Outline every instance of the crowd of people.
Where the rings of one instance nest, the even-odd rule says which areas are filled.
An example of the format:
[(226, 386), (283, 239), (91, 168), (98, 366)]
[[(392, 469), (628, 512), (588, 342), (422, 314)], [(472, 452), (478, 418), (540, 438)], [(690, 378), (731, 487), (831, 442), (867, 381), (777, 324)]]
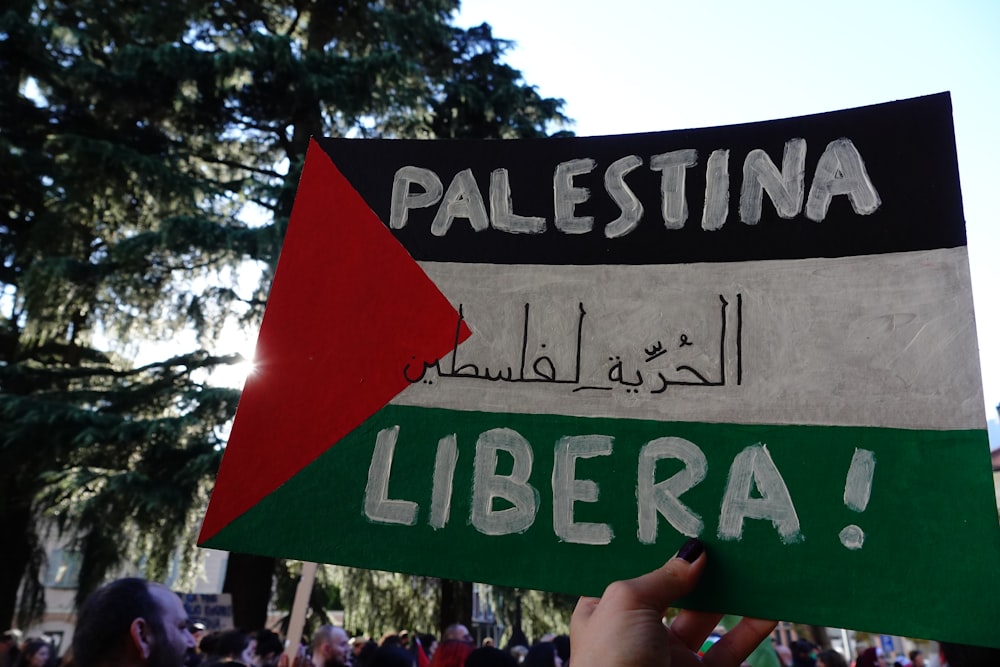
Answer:
[[(456, 622), (439, 636), (398, 631), (378, 638), (350, 637), (343, 628), (324, 624), (291, 659), (280, 636), (266, 630), (249, 634), (237, 629), (210, 633), (190, 621), (180, 598), (163, 585), (136, 578), (119, 579), (99, 589), (86, 600), (78, 616), (72, 647), (60, 657), (46, 640), (31, 638), (23, 641), (15, 630), (4, 633), (0, 642), (0, 667), (570, 667), (640, 667), (740, 667), (755, 649), (770, 636), (777, 623), (747, 617), (725, 632), (718, 631), (721, 615), (683, 609), (669, 625), (663, 622), (665, 610), (695, 587), (707, 560), (700, 541), (692, 540), (660, 568), (634, 579), (612, 583), (601, 598), (581, 597), (572, 618), (570, 635), (545, 635), (531, 645), (513, 640), (502, 650), (490, 638), (477, 648), (467, 627)], [(773, 647), (783, 667), (847, 667), (849, 661), (836, 651), (822, 650), (801, 639), (788, 647)], [(936, 665), (951, 667), (980, 667), (1000, 665), (1000, 649), (941, 643)], [(866, 648), (849, 663), (855, 667), (931, 667), (921, 652), (889, 657), (874, 648)]]

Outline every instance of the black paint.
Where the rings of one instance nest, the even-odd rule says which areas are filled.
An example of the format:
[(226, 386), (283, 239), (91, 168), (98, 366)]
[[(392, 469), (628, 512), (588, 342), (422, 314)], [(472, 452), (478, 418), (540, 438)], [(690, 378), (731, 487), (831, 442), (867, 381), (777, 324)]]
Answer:
[[(318, 139), (322, 148), (380, 218), (388, 224), (393, 175), (402, 166), (411, 165), (435, 170), (446, 189), (455, 173), (471, 167), (489, 210), (490, 173), (501, 166), (509, 169), (514, 213), (547, 218), (547, 230), (539, 235), (517, 235), (493, 229), (475, 233), (466, 219), (457, 219), (446, 236), (434, 237), (429, 228), (438, 206), (410, 210), (407, 227), (392, 232), (417, 260), (499, 263), (576, 264), (656, 264), (834, 257), (965, 246), (966, 240), (949, 94), (944, 93), (927, 97), (805, 117), (715, 128), (601, 137), (507, 141), (441, 141)], [(805, 217), (804, 210), (792, 220), (779, 219), (765, 191), (760, 223), (752, 227), (739, 221), (739, 198), (744, 157), (756, 147), (765, 150), (780, 170), (785, 141), (797, 137), (806, 138), (806, 201), (818, 160), (829, 142), (842, 137), (851, 139), (865, 161), (870, 179), (881, 196), (882, 206), (871, 215), (855, 214), (846, 196), (834, 196), (826, 219), (817, 223)], [(576, 207), (576, 216), (594, 215), (593, 232), (568, 236), (553, 225), (553, 176), (557, 163), (586, 156), (597, 160), (595, 171), (575, 178), (574, 185), (590, 187), (591, 199)], [(687, 148), (698, 149), (698, 165), (687, 170), (688, 219), (682, 230), (665, 229), (660, 210), (660, 173), (648, 169), (652, 155)], [(645, 207), (643, 219), (632, 233), (617, 239), (606, 239), (603, 229), (621, 213), (604, 188), (604, 172), (612, 162), (631, 153), (640, 156), (644, 163), (625, 178)], [(730, 148), (730, 214), (721, 230), (707, 232), (701, 228), (706, 162), (713, 149)]]

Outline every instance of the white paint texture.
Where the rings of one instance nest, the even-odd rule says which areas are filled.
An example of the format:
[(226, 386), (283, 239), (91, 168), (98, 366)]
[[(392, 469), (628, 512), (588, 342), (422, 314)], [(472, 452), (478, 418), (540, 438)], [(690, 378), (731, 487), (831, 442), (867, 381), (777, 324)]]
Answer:
[(375, 446), (368, 474), (363, 512), (370, 521), (381, 523), (412, 525), (416, 524), (418, 507), (415, 502), (403, 500), (389, 500), (388, 489), (394, 451), (399, 433), (399, 425), (382, 430), (377, 434)]
[(560, 163), (556, 168), (553, 178), (554, 188), (554, 210), (555, 216), (554, 223), (557, 229), (565, 233), (574, 234), (588, 233), (593, 227), (595, 219), (591, 216), (580, 217), (575, 215), (575, 206), (586, 201), (591, 196), (588, 188), (574, 185), (574, 176), (590, 173), (596, 166), (596, 161), (591, 158), (581, 158)]
[(728, 215), (729, 201), (729, 175), (728, 171), (730, 150), (726, 149), (720, 149), (712, 152), (709, 157), (706, 169), (706, 188), (702, 222), (702, 228), (711, 231), (721, 229), (725, 223)]
[(853, 524), (845, 527), (839, 534), (839, 538), (843, 546), (851, 550), (857, 550), (863, 547), (865, 535), (862, 529), (858, 526)]
[[(412, 166), (404, 166), (397, 171), (394, 177), (391, 195), (390, 228), (400, 229), (406, 226), (408, 218), (408, 211), (412, 209), (429, 207), (437, 203), (443, 195), (443, 185), (436, 173), (429, 169)], [(417, 184), (423, 191), (411, 192), (411, 184)]]
[[(458, 409), (705, 422), (879, 426), (923, 429), (984, 428), (982, 400), (966, 248), (831, 259), (646, 266), (573, 266), (422, 263), (423, 268), (454, 305), (462, 304), (473, 336), (458, 348), (457, 361), (518, 377), (524, 345), (525, 375), (538, 379), (533, 363), (552, 368), (558, 380), (572, 379), (576, 364), (576, 335), (581, 301), (585, 309), (580, 355), (581, 385), (606, 385), (614, 389), (573, 391), (576, 385), (539, 382), (490, 382), (475, 378), (433, 377), (433, 384), (416, 383), (397, 396), (393, 403)], [(728, 374), (727, 386), (672, 386), (655, 395), (657, 372), (691, 378), (675, 368), (685, 364), (714, 379), (719, 372), (720, 293), (730, 302), (725, 358)], [(742, 294), (742, 385), (734, 384), (737, 365), (735, 295)], [(634, 383), (641, 372), (643, 383), (634, 388), (609, 380), (619, 362), (618, 377)], [(646, 351), (659, 341), (668, 352), (648, 363)], [(524, 303), (531, 303), (527, 338), (524, 342)], [(450, 351), (442, 351), (441, 368), (450, 369)], [(685, 333), (695, 344), (679, 348), (678, 342)]]
[(846, 137), (830, 142), (819, 160), (806, 203), (806, 216), (813, 221), (822, 221), (826, 216), (832, 197), (836, 195), (847, 195), (855, 212), (862, 215), (867, 215), (876, 211), (882, 202), (868, 175), (863, 159), (852, 141)]
[(444, 195), (441, 205), (437, 210), (431, 226), (431, 233), (436, 236), (442, 236), (446, 234), (456, 218), (468, 222), (475, 231), (483, 231), (489, 227), (490, 222), (479, 186), (471, 169), (466, 169), (456, 173)]
[[(426, 168), (408, 166), (398, 169), (393, 179), (389, 219), (391, 229), (406, 227), (410, 210), (434, 206), (440, 200), (430, 230), (437, 237), (448, 233), (456, 219), (463, 219), (477, 233), (491, 227), (509, 234), (539, 234), (547, 229), (546, 217), (516, 215), (508, 168), (500, 167), (491, 172), (489, 187), (490, 210), (488, 215), (481, 191), (471, 168), (456, 172), (443, 196), (441, 176)], [(765, 150), (753, 149), (745, 156), (740, 197), (740, 217), (744, 223), (754, 225), (760, 220), (764, 190), (768, 194), (781, 217), (792, 218), (801, 213), (805, 179), (806, 140), (799, 138), (786, 141), (780, 173)], [(807, 217), (818, 223), (825, 219), (832, 197), (845, 194), (858, 214), (872, 214), (880, 205), (879, 197), (867, 173), (862, 156), (850, 138), (842, 138), (829, 143), (819, 159), (806, 207)], [(591, 199), (589, 188), (575, 184), (575, 177), (591, 173), (598, 166), (594, 158), (582, 157), (558, 163), (553, 171), (553, 218), (555, 229), (565, 234), (586, 234), (594, 230), (594, 216), (576, 216), (576, 207)], [(686, 184), (687, 170), (697, 166), (699, 157), (697, 149), (684, 149), (651, 156), (649, 170), (661, 172), (660, 196), (662, 218), (667, 229), (682, 229), (688, 217)], [(644, 207), (624, 177), (643, 164), (641, 157), (629, 154), (612, 162), (604, 172), (605, 190), (621, 211), (620, 216), (603, 227), (606, 238), (617, 238), (631, 233), (643, 219)], [(705, 165), (706, 182), (701, 227), (711, 232), (722, 228), (727, 221), (730, 195), (729, 148), (713, 149)]]
[(440, 439), (438, 445), (435, 458), (431, 508), (428, 523), (432, 528), (439, 529), (447, 525), (450, 515), (454, 474), (458, 458), (457, 438), (456, 434), (451, 434)]
[(491, 175), (490, 195), (490, 207), (492, 224), (496, 229), (510, 233), (521, 234), (534, 234), (544, 232), (546, 225), (546, 219), (541, 217), (519, 215), (513, 212), (512, 196), (508, 169), (500, 168), (493, 171)]
[(718, 538), (725, 540), (738, 540), (742, 538), (744, 518), (770, 520), (784, 543), (789, 544), (802, 540), (799, 520), (786, 485), (765, 445), (755, 445), (746, 448), (735, 458), (730, 468), (727, 487), (722, 503), (718, 528)]
[(661, 172), (661, 211), (665, 226), (669, 229), (679, 229), (683, 227), (688, 215), (685, 186), (687, 169), (697, 164), (697, 151), (693, 149), (683, 149), (653, 156), (650, 161), (650, 169)]
[[(701, 482), (707, 474), (707, 460), (702, 450), (689, 441), (678, 437), (662, 437), (649, 442), (641, 450), (638, 463), (637, 503), (638, 507), (638, 538), (641, 543), (652, 544), (656, 542), (658, 530), (658, 515), (662, 515), (675, 531), (689, 537), (697, 537), (705, 526), (701, 517), (679, 500), (680, 496)], [(683, 468), (665, 480), (656, 483), (657, 462), (670, 459), (682, 461)]]
[(847, 507), (857, 512), (863, 512), (866, 508), (870, 498), (876, 462), (873, 451), (856, 448), (851, 463), (845, 485), (844, 502)]
[(804, 199), (805, 163), (807, 145), (805, 139), (795, 138), (788, 140), (785, 145), (780, 173), (766, 152), (760, 149), (751, 150), (744, 159), (743, 176), (740, 198), (740, 218), (743, 223), (754, 225), (760, 221), (764, 191), (766, 191), (779, 216), (786, 219), (794, 218), (801, 211)]
[[(539, 493), (527, 481), (530, 476), (533, 460), (533, 451), (527, 440), (513, 429), (497, 428), (482, 433), (477, 441), (473, 478), (473, 492), (470, 522), (478, 531), (486, 535), (501, 535), (525, 532), (532, 524), (538, 509)], [(504, 452), (514, 460), (510, 475), (497, 474), (500, 452)], [(510, 507), (495, 510), (494, 503), (496, 499), (509, 503)]]
[(556, 443), (552, 476), (553, 516), (553, 530), (562, 541), (581, 544), (598, 545), (610, 544), (614, 533), (608, 524), (593, 522), (575, 522), (574, 517), (574, 503), (579, 502), (595, 503), (599, 498), (599, 487), (595, 481), (576, 478), (576, 460), (608, 455), (612, 453), (613, 438), (603, 435), (565, 436)]
[(619, 159), (612, 163), (606, 171), (604, 177), (606, 190), (621, 211), (621, 215), (605, 227), (604, 233), (607, 238), (619, 238), (632, 232), (642, 219), (644, 212), (644, 207), (638, 198), (625, 181), (626, 175), (642, 165), (642, 159), (635, 155), (631, 155)]

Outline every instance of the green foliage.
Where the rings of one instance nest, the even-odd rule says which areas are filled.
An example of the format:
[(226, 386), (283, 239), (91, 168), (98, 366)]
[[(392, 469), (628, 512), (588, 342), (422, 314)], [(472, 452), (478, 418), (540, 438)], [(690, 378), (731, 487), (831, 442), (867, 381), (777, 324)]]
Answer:
[[(310, 598), (303, 631), (304, 637), (311, 637), (321, 625), (332, 624), (328, 611), (344, 609), (341, 590), (341, 582), (332, 566), (317, 567), (316, 576)], [(283, 635), (287, 634), (295, 595), (301, 575), (302, 563), (298, 561), (279, 561), (275, 580), (275, 593), (271, 603), (275, 609), (288, 613), (280, 619), (278, 630)]]
[(529, 642), (535, 641), (546, 633), (568, 634), (570, 620), (579, 597), (564, 594), (526, 589), (499, 587), (494, 587), (498, 600), (501, 618), (508, 629), (504, 643), (509, 639), (511, 630), (515, 627), (518, 607), (520, 611), (520, 626)]
[[(12, 545), (0, 552), (0, 618), (8, 617), (20, 585), (27, 615), (38, 612), (39, 532), (44, 524), (57, 526), (82, 551), (81, 596), (116, 568), (141, 569), (154, 578), (165, 574), (178, 543), (190, 545), (225, 443), (222, 431), (236, 409), (237, 392), (211, 386), (210, 370), (239, 361), (217, 338), (227, 320), (253, 326), (261, 314), (311, 135), (366, 137), (542, 137), (565, 122), (561, 100), (543, 98), (501, 59), (509, 43), (493, 38), (488, 25), (465, 31), (451, 25), (455, 0), (307, 0), (248, 3), (237, 0), (179, 0), (151, 3), (134, 0), (13, 0), (0, 11), (0, 262), (0, 520)], [(416, 594), (385, 597), (388, 613), (415, 614)], [(260, 278), (254, 286), (239, 283), (235, 275), (249, 266)], [(354, 574), (374, 585), (388, 574)], [(378, 624), (386, 617), (371, 611), (363, 623)], [(181, 558), (187, 570), (194, 571), (190, 549)], [(194, 332), (194, 340), (183, 348), (184, 332)]]
[(438, 610), (440, 603), (440, 579), (395, 573), (337, 566), (329, 568), (341, 592), (344, 608), (346, 612), (344, 626), (352, 632), (360, 631), (367, 636), (378, 638), (388, 632), (394, 633), (405, 628), (412, 631), (437, 633)]

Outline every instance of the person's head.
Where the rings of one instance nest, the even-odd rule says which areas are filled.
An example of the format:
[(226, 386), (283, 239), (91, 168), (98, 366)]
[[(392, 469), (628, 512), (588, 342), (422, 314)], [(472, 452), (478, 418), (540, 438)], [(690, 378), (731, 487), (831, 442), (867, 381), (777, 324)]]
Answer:
[(432, 634), (422, 634), (418, 635), (419, 642), (424, 652), (428, 659), (432, 658), (438, 644), (437, 638)]
[(321, 667), (329, 667), (346, 666), (349, 662), (350, 650), (349, 637), (344, 629), (333, 625), (325, 625), (320, 627), (314, 636), (312, 642), (313, 662)]
[(231, 629), (220, 632), (215, 647), (215, 654), (224, 661), (233, 661), (242, 663), (246, 665), (251, 665), (253, 661), (253, 651), (255, 647), (249, 635), (237, 629)]
[(1000, 665), (1000, 648), (993, 648), (953, 643), (941, 642), (940, 646), (941, 662), (949, 667), (983, 667)]
[(356, 652), (354, 663), (355, 667), (368, 667), (374, 655), (375, 651), (379, 648), (378, 645), (374, 640), (369, 639), (358, 642), (362, 645), (360, 651)]
[(26, 641), (21, 649), (21, 652), (17, 662), (18, 667), (47, 667), (53, 655), (51, 646), (45, 639), (33, 638)]
[(265, 667), (275, 665), (284, 649), (284, 645), (279, 635), (272, 631), (265, 629), (260, 629), (254, 633), (255, 644), (253, 664), (259, 667)]
[(451, 640), (467, 642), (472, 642), (473, 640), (471, 634), (466, 626), (460, 623), (455, 623), (446, 627), (442, 636), (442, 642)]
[(562, 667), (562, 661), (557, 652), (554, 644), (550, 641), (545, 641), (537, 643), (530, 647), (522, 665), (526, 667)]
[(797, 667), (801, 665), (811, 665), (815, 663), (813, 652), (816, 648), (808, 641), (803, 639), (799, 639), (792, 642), (790, 646), (792, 657), (792, 663)]
[(470, 642), (458, 640), (447, 640), (441, 642), (435, 652), (429, 667), (464, 667), (465, 660), (475, 647)]
[(858, 657), (856, 663), (856, 667), (880, 667), (880, 662), (877, 649), (872, 647), (870, 647), (863, 650)]
[(846, 660), (841, 654), (834, 650), (824, 650), (817, 655), (817, 667), (848, 667)]
[(507, 652), (491, 646), (486, 646), (473, 650), (466, 659), (465, 667), (517, 667), (517, 661), (514, 656)]
[(5, 631), (0, 635), (0, 656), (12, 655), (17, 653), (19, 646), (21, 642), (22, 634), (20, 630), (12, 628)]
[(372, 655), (367, 667), (414, 667), (414, 656), (398, 643), (389, 643), (378, 647)]
[(558, 656), (564, 665), (568, 664), (570, 659), (570, 650), (571, 644), (569, 635), (561, 634), (555, 636), (552, 642), (554, 645)]
[(111, 582), (92, 593), (83, 604), (78, 617), (73, 642), (73, 652), (77, 667), (120, 667), (140, 665), (151, 667), (181, 667), (184, 663), (185, 654), (194, 647), (194, 640), (189, 630), (189, 620), (180, 599), (166, 587), (137, 578), (126, 578)]
[(913, 666), (914, 667), (925, 667), (925, 658), (921, 650), (912, 650), (909, 654), (909, 658)]

